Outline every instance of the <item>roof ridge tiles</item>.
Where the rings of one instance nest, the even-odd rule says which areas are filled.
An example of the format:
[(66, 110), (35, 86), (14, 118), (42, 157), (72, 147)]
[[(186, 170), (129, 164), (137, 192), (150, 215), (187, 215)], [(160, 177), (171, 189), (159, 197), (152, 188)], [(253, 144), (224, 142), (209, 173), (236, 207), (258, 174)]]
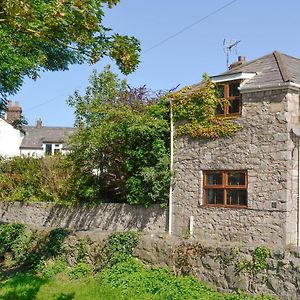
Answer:
[(275, 51), (272, 53), (274, 57), (281, 75), (284, 82), (290, 82), (292, 81), (292, 77), (286, 65), (283, 60), (283, 54), (277, 51)]
[(249, 65), (259, 60), (261, 60), (267, 58), (268, 56), (272, 56), (275, 51), (272, 53), (270, 53), (258, 58), (248, 61), (245, 62), (231, 69), (229, 69), (219, 75), (226, 75), (228, 73), (232, 73), (234, 70), (234, 72), (240, 70), (238, 69), (244, 68), (244, 67)]

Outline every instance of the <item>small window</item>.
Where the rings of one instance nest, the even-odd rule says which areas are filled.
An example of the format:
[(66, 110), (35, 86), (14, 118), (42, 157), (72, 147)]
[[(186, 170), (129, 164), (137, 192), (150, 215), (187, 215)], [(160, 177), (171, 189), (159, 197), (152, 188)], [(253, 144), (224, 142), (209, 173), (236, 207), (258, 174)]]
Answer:
[(233, 82), (225, 83), (217, 85), (218, 91), (218, 97), (220, 98), (224, 98), (229, 101), (227, 102), (229, 103), (223, 103), (223, 105), (218, 105), (216, 109), (216, 115), (219, 116), (226, 116), (224, 117), (231, 116), (236, 116), (241, 115), (241, 111), (242, 107), (241, 97), (239, 89), (240, 81), (235, 81)]
[(52, 155), (52, 144), (46, 144), (45, 147), (45, 154), (48, 155)]
[(205, 205), (210, 206), (237, 207), (247, 207), (247, 171), (205, 171), (204, 174), (204, 201)]

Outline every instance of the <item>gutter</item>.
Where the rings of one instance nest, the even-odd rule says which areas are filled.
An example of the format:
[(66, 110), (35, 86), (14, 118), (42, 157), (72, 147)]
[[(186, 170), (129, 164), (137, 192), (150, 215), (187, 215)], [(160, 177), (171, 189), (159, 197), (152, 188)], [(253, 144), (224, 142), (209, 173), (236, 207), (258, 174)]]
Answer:
[(300, 89), (300, 85), (293, 82), (284, 82), (282, 83), (266, 85), (262, 85), (264, 86), (259, 85), (251, 87), (244, 86), (240, 88), (240, 92), (242, 93), (246, 93), (262, 91), (275, 90), (277, 90), (285, 88), (290, 88), (290, 89), (299, 91)]

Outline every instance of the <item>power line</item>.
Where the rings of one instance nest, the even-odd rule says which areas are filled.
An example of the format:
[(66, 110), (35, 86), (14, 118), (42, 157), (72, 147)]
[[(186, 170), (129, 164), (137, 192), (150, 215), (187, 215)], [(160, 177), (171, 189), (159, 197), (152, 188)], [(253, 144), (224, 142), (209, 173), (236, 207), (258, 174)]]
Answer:
[[(205, 20), (221, 11), (238, 1), (239, 0), (232, 0), (219, 8), (206, 15), (198, 20), (187, 26), (183, 28), (177, 32), (162, 40), (161, 41), (142, 52), (142, 54), (144, 54), (162, 45), (163, 44), (179, 35)], [(61, 97), (64, 93), (62, 93), (50, 99), (39, 104), (28, 109), (30, 111), (35, 110), (35, 109), (45, 105), (56, 100)]]
[(231, 1), (219, 8), (213, 11), (200, 19), (189, 25), (183, 28), (177, 32), (164, 39), (151, 47), (145, 50), (142, 54), (144, 54), (160, 46), (170, 40), (174, 38), (184, 32), (188, 30), (198, 24), (202, 22), (208, 18), (216, 14), (222, 10), (226, 8), (234, 3), (238, 1), (239, 0), (233, 0)]

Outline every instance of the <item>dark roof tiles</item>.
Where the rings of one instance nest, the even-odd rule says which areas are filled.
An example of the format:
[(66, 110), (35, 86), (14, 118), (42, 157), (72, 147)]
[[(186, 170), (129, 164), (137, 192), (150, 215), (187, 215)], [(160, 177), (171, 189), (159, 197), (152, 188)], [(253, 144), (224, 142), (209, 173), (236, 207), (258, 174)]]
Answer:
[(23, 130), (24, 129), (26, 133), (21, 144), (20, 149), (25, 148), (40, 149), (43, 147), (43, 143), (57, 143), (57, 144), (61, 143), (66, 144), (69, 137), (78, 129), (67, 127), (51, 127), (43, 126), (42, 128), (38, 128), (33, 126), (24, 126)]
[(257, 73), (252, 79), (248, 80), (244, 87), (250, 88), (260, 86), (274, 85), (286, 82), (292, 82), (300, 85), (300, 60), (296, 58), (290, 56), (279, 52), (275, 50), (273, 53), (266, 55), (262, 57), (239, 65), (221, 74), (222, 76), (234, 74), (239, 73)]

